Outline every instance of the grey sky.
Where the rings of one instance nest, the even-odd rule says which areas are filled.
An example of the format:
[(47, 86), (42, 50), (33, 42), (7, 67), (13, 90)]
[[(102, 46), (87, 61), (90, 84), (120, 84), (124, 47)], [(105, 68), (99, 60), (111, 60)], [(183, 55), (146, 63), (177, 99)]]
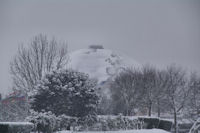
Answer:
[(60, 40), (66, 40), (68, 43), (70, 51), (86, 47), (91, 44), (102, 44), (105, 48), (117, 50), (123, 52), (142, 64), (149, 63), (161, 68), (172, 63), (180, 65), (189, 70), (200, 72), (200, 17), (200, 0), (115, 0), (34, 0), (20, 0), (16, 1), (6, 0), (0, 0), (0, 63), (0, 92), (7, 93), (7, 89), (11, 87), (11, 81), (9, 75), (9, 63), (16, 52), (18, 44), (21, 42), (27, 42), (35, 35), (42, 33), (55, 37)]

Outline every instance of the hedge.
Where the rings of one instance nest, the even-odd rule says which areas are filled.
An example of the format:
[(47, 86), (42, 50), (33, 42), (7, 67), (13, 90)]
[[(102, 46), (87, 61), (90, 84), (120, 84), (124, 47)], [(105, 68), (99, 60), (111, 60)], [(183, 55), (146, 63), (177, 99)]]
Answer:
[(138, 117), (139, 122), (140, 121), (143, 121), (144, 122), (143, 127), (145, 129), (154, 129), (152, 128), (162, 129), (167, 131), (171, 131), (173, 124), (174, 123), (170, 121), (157, 118), (147, 117)]
[(33, 128), (34, 125), (32, 123), (26, 122), (0, 122), (0, 133), (30, 133)]

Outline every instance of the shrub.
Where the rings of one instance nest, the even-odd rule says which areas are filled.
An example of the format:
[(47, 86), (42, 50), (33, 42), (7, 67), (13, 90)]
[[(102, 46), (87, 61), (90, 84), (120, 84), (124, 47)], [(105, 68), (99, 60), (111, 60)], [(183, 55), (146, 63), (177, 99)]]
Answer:
[(97, 123), (97, 119), (96, 115), (88, 114), (90, 115), (84, 116), (86, 117), (79, 118), (78, 123), (79, 126), (80, 124), (80, 130), (90, 130), (88, 129), (92, 130), (89, 128), (93, 127), (94, 124)]
[(58, 116), (59, 124), (59, 129), (62, 130), (70, 130), (70, 128), (75, 126), (78, 120), (76, 117), (73, 117), (67, 116), (63, 114), (63, 115)]
[(117, 127), (117, 123), (115, 119), (111, 119), (109, 116), (106, 121), (107, 121), (107, 125), (109, 130), (117, 130), (116, 127)]
[(34, 125), (34, 130), (39, 132), (39, 131), (51, 133), (56, 130), (60, 130), (58, 129), (59, 127), (59, 121), (57, 117), (52, 113), (50, 111), (48, 112), (40, 112), (40, 113), (33, 111), (31, 111), (31, 115), (26, 118), (26, 120), (27, 120), (33, 123)]

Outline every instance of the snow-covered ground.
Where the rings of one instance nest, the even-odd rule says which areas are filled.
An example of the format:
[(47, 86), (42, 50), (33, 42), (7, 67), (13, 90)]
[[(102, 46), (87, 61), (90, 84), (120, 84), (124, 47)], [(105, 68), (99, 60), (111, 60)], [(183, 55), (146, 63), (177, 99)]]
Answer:
[[(143, 129), (141, 130), (132, 130), (118, 131), (91, 131), (77, 132), (73, 132), (74, 133), (170, 133), (168, 132), (163, 130), (157, 129)], [(71, 132), (73, 131), (60, 131), (58, 132), (55, 133), (73, 133)]]

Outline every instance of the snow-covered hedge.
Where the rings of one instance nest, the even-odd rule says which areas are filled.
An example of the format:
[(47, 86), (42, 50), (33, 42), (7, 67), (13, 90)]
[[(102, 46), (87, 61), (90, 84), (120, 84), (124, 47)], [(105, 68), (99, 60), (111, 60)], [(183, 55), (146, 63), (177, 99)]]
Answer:
[(134, 119), (120, 115), (116, 116), (98, 116), (98, 117), (95, 121), (94, 119), (92, 124), (90, 123), (84, 125), (80, 125), (81, 129), (80, 127), (79, 130), (86, 131), (84, 130), (97, 131), (110, 131), (125, 130), (136, 129), (141, 128), (141, 124), (143, 124), (136, 118)]
[(54, 131), (68, 130), (85, 131), (89, 130), (92, 131), (111, 131), (131, 129), (137, 129), (141, 127), (140, 125), (141, 125), (140, 121), (137, 119), (130, 119), (129, 117), (121, 116), (123, 115), (115, 116), (106, 116), (104, 117), (100, 116), (96, 117), (95, 115), (89, 115), (85, 117), (81, 118), (72, 117), (64, 115), (56, 116), (52, 113), (51, 112), (47, 112), (41, 113), (43, 112), (38, 113), (38, 112), (31, 111), (31, 115), (30, 116), (26, 118), (26, 120), (31, 122), (34, 123), (34, 131), (40, 131), (44, 132), (46, 131), (49, 133), (50, 133)]
[(35, 131), (39, 131), (51, 133), (54, 131), (68, 130), (79, 131), (114, 131), (121, 130), (142, 129), (150, 129), (154, 128), (163, 129), (169, 131), (170, 131), (172, 126), (172, 122), (165, 120), (160, 120), (159, 118), (145, 117), (129, 117), (120, 115), (116, 116), (102, 116), (90, 115), (83, 117), (80, 118), (63, 115), (57, 116), (50, 112), (39, 113), (37, 112), (32, 112), (31, 116), (28, 117), (27, 120), (33, 123), (34, 123), (35, 127), (34, 129)]
[(174, 123), (168, 120), (164, 120), (159, 118), (154, 117), (156, 118), (152, 117), (138, 117), (138, 120), (142, 122), (143, 122), (143, 128), (146, 129), (154, 129), (152, 128), (162, 129), (167, 131), (171, 131), (173, 124)]
[(30, 133), (33, 128), (33, 124), (28, 122), (0, 122), (0, 133)]
[(39, 131), (51, 133), (54, 131), (58, 130), (59, 126), (59, 122), (58, 124), (59, 120), (58, 119), (53, 113), (49, 112), (43, 112), (45, 113), (41, 112), (39, 113), (37, 112), (31, 111), (31, 115), (26, 118), (26, 120), (33, 123), (34, 125), (34, 129), (32, 130), (37, 131)]

